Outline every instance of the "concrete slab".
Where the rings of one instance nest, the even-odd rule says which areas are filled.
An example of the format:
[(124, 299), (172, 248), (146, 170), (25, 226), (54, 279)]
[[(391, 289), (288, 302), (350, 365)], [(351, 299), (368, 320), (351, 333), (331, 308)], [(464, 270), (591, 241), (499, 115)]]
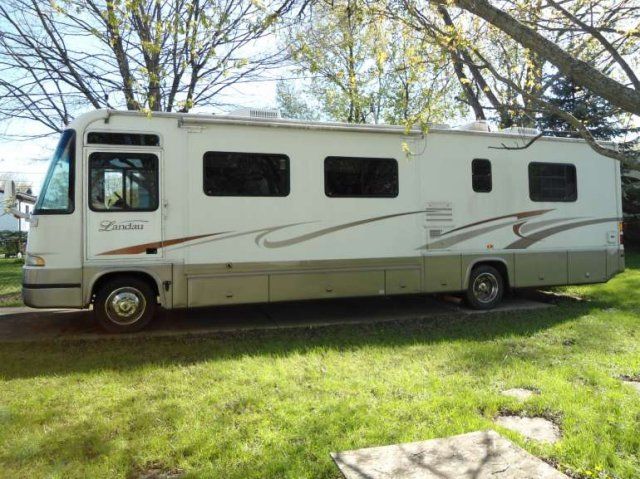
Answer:
[(538, 392), (530, 389), (520, 388), (511, 388), (501, 392), (502, 395), (515, 398), (524, 401), (535, 395), (539, 394)]
[(555, 443), (561, 439), (561, 435), (560, 430), (556, 424), (542, 417), (525, 417), (506, 415), (496, 417), (496, 424), (521, 434), (527, 438), (543, 442)]
[[(133, 337), (154, 337), (209, 334), (260, 329), (318, 327), (342, 324), (368, 323), (403, 320), (415, 320), (450, 315), (465, 315), (478, 313), (463, 307), (423, 295), (408, 296), (339, 299), (328, 301), (306, 301), (253, 305), (246, 305), (166, 311), (142, 332), (129, 335), (110, 335), (102, 331), (93, 320), (89, 311), (66, 310), (39, 310), (28, 308), (0, 308), (0, 342), (45, 341), (62, 339), (67, 340), (93, 340), (114, 337), (120, 338)], [(510, 297), (497, 311), (506, 311), (549, 307), (545, 304)]]
[(475, 432), (444, 438), (412, 443), (370, 448), (330, 454), (346, 479), (441, 479), (445, 478), (466, 479), (567, 479), (568, 477), (514, 444), (494, 431), (488, 430)]
[(624, 380), (623, 383), (633, 388), (638, 392), (640, 393), (640, 381), (636, 381)]

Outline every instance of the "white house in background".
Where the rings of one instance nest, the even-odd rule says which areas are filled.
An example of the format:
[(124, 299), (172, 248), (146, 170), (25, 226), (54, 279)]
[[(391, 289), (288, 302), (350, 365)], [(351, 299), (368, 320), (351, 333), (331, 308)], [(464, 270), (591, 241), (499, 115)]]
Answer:
[[(2, 211), (0, 211), (0, 231), (20, 231), (18, 230), (24, 231), (28, 230), (28, 223), (25, 221), (17, 218), (10, 214), (6, 214)], [(18, 201), (18, 207), (20, 211), (28, 214), (32, 211), (37, 197), (28, 193), (18, 192), (16, 196)], [(0, 194), (4, 194), (4, 186), (0, 182)]]

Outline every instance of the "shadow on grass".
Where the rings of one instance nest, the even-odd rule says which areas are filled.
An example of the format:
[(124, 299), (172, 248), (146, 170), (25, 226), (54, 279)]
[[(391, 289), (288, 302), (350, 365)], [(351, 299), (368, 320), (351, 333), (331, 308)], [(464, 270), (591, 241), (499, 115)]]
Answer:
[(569, 303), (553, 308), (532, 311), (500, 312), (473, 315), (454, 313), (440, 314), (434, 317), (379, 323), (348, 324), (290, 329), (274, 329), (208, 334), (204, 336), (110, 338), (99, 341), (61, 341), (41, 343), (12, 343), (0, 345), (0, 378), (8, 379), (109, 371), (124, 371), (151, 366), (175, 366), (248, 357), (279, 357), (316, 350), (353, 351), (366, 347), (382, 347), (395, 348), (410, 345), (461, 341), (479, 343), (507, 338), (524, 338), (589, 313), (593, 305), (582, 303)]

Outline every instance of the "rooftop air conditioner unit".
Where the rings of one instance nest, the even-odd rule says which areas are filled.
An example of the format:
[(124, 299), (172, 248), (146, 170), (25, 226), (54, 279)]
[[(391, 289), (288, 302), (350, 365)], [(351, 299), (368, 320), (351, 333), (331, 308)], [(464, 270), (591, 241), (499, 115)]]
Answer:
[(501, 133), (503, 133), (524, 136), (537, 136), (542, 132), (536, 128), (529, 128), (523, 127), (514, 126), (500, 130)]
[(485, 120), (476, 120), (476, 121), (457, 127), (458, 130), (473, 131), (488, 132), (490, 131), (488, 122)]
[(277, 119), (281, 118), (279, 110), (274, 110), (254, 108), (242, 108), (235, 110), (228, 113), (228, 116), (241, 117), (245, 117), (259, 119)]

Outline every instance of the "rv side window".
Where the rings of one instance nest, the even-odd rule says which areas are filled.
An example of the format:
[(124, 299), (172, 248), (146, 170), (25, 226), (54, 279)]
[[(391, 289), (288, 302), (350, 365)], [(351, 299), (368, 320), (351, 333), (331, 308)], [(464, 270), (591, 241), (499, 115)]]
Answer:
[(150, 134), (141, 134), (118, 132), (89, 132), (87, 135), (87, 143), (90, 144), (126, 145), (131, 146), (160, 146), (160, 140), (158, 135)]
[(286, 155), (261, 153), (220, 152), (205, 152), (203, 159), (203, 185), (204, 193), (209, 196), (273, 197), (284, 197), (289, 195), (290, 185), (289, 159)]
[(529, 182), (530, 200), (538, 202), (573, 202), (577, 200), (577, 179), (575, 166), (571, 164), (541, 163), (529, 163)]
[(478, 192), (492, 192), (492, 175), (491, 162), (486, 159), (474, 159), (472, 162), (472, 183), (473, 191)]
[(390, 198), (397, 197), (399, 192), (398, 177), (398, 164), (396, 160), (391, 158), (332, 157), (327, 157), (324, 162), (325, 182), (325, 194), (329, 197), (356, 197), (379, 198)]
[(96, 152), (89, 155), (89, 174), (90, 208), (94, 211), (155, 211), (158, 206), (158, 158), (155, 154), (135, 153), (118, 153)]

